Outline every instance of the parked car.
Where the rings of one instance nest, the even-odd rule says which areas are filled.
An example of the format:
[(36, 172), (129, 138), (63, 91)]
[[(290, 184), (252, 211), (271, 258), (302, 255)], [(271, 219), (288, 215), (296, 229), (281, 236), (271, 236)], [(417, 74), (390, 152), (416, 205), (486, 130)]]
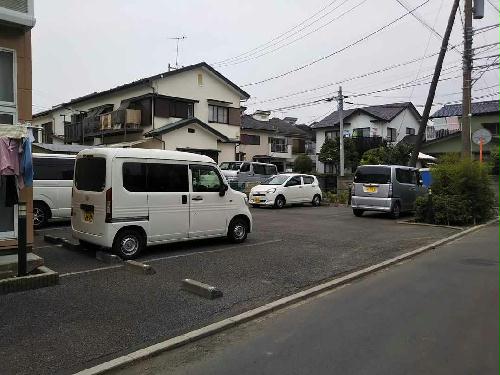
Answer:
[(322, 194), (317, 178), (313, 175), (293, 174), (279, 174), (270, 178), (263, 183), (252, 188), (249, 195), (249, 202), (253, 207), (264, 206), (273, 206), (277, 208), (283, 208), (286, 204), (299, 203), (310, 203), (314, 206), (318, 206), (321, 204)]
[(73, 183), (73, 179), (75, 160), (76, 155), (48, 154), (43, 154), (33, 153), (33, 160), (34, 177), (33, 184), (33, 224), (35, 229), (43, 227), (52, 219), (70, 219), (71, 215), (71, 191)]
[(353, 187), (351, 193), (351, 204), (354, 215), (361, 216), (364, 211), (378, 211), (390, 213), (393, 218), (398, 218), (403, 211), (414, 211), (415, 201), (418, 196), (426, 194), (428, 190), (423, 184), (423, 182), (417, 169), (409, 167), (396, 165), (365, 165), (357, 168), (354, 177)]
[(221, 169), (226, 178), (233, 187), (239, 190), (243, 189), (246, 183), (259, 183), (278, 173), (277, 168), (274, 164), (261, 163), (257, 162), (242, 162), (235, 161), (233, 162), (225, 162), (221, 163)]
[(246, 196), (229, 188), (217, 165), (212, 159), (206, 156), (184, 152), (143, 149), (101, 148), (81, 151), (77, 156), (72, 201), (72, 234), (85, 246), (110, 248), (124, 259), (135, 259), (146, 246), (188, 240), (225, 236), (234, 242), (243, 242), (252, 228), (252, 217), (248, 209)]

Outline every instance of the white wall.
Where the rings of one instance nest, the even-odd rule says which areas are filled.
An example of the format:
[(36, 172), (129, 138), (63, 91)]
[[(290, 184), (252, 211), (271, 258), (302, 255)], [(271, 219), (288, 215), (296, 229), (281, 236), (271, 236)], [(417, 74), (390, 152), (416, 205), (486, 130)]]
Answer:
[[(388, 133), (387, 128), (394, 128), (398, 131), (396, 141), (399, 142), (406, 136), (406, 127), (414, 128), (416, 133), (418, 133), (419, 122), (418, 121), (410, 109), (405, 109), (390, 122), (372, 122), (369, 120), (377, 120), (373, 117), (362, 113), (354, 115), (348, 119), (347, 124), (344, 124), (344, 130), (349, 132), (351, 136), (354, 129), (370, 127), (370, 136), (381, 136), (385, 139)], [(321, 128), (315, 130), (316, 134), (316, 152), (318, 155), (325, 140), (325, 132), (333, 130), (330, 128)], [(317, 161), (316, 168), (317, 172), (322, 173), (324, 172), (324, 166), (322, 162)]]
[[(160, 78), (153, 82), (153, 86), (158, 94), (196, 100), (200, 101), (194, 104), (194, 116), (208, 124), (208, 105), (207, 98), (232, 103), (227, 106), (240, 108), (240, 96), (238, 92), (208, 70), (203, 68), (197, 68), (168, 77)], [(106, 104), (113, 104), (116, 111), (122, 100), (153, 92), (153, 88), (143, 85), (100, 96), (70, 106), (73, 111), (65, 109), (58, 109), (43, 117), (34, 118), (32, 123), (37, 126), (50, 121), (54, 123), (54, 134), (63, 136), (64, 134), (63, 114), (67, 115), (66, 120), (70, 122), (70, 115), (79, 111), (85, 111), (91, 108)], [(239, 139), (240, 133), (240, 127), (236, 125), (210, 123), (209, 125), (231, 139)], [(179, 120), (172, 118), (161, 118), (155, 117), (155, 128)], [(198, 74), (202, 74), (203, 86), (198, 85)], [(152, 129), (148, 126), (144, 131)]]

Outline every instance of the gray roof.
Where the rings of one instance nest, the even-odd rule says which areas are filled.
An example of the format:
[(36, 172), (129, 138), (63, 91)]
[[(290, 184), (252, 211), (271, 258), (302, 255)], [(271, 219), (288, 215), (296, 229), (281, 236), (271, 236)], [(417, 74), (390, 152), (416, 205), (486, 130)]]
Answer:
[(81, 151), (85, 149), (94, 148), (94, 146), (77, 145), (63, 144), (57, 144), (37, 143), (33, 143), (33, 152), (40, 152), (36, 149), (41, 149), (55, 153), (76, 154)]
[(183, 127), (192, 124), (196, 124), (200, 126), (208, 131), (212, 133), (220, 139), (225, 142), (229, 142), (230, 140), (228, 137), (221, 133), (202, 121), (195, 117), (189, 118), (180, 120), (173, 123), (170, 123), (149, 131), (144, 134), (145, 137), (150, 137), (166, 133)]
[(305, 130), (300, 129), (298, 125), (293, 125), (288, 122), (278, 118), (272, 118), (267, 121), (260, 121), (255, 119), (250, 115), (242, 115), (241, 129), (246, 130), (267, 131), (287, 136), (304, 137), (308, 137), (309, 135)]
[[(493, 100), (489, 101), (478, 102), (472, 103), (472, 115), (476, 115), (497, 114), (500, 112), (499, 108), (500, 104), (500, 100)], [(434, 113), (430, 118), (437, 118), (458, 116), (462, 116), (462, 104), (455, 104), (451, 105), (446, 105)]]
[[(402, 103), (395, 103), (371, 106), (349, 109), (343, 111), (343, 120), (345, 121), (354, 114), (361, 113), (367, 114), (381, 121), (388, 122), (392, 120), (405, 109), (410, 109), (414, 114), (417, 119), (420, 119), (420, 115), (414, 106), (411, 102), (404, 102)], [(311, 127), (316, 128), (335, 127), (339, 124), (340, 118), (338, 111), (334, 111), (319, 122), (313, 124)]]
[(184, 67), (137, 80), (132, 82), (117, 86), (113, 88), (99, 92), (92, 93), (76, 98), (64, 103), (55, 106), (51, 109), (33, 115), (34, 118), (46, 115), (50, 113), (54, 110), (63, 107), (68, 106), (104, 95), (132, 87), (149, 83), (150, 81), (175, 75), (187, 71), (198, 68), (204, 68), (208, 70), (238, 92), (244, 99), (248, 99), (250, 96), (249, 94), (227, 78), (205, 62), (202, 62)]

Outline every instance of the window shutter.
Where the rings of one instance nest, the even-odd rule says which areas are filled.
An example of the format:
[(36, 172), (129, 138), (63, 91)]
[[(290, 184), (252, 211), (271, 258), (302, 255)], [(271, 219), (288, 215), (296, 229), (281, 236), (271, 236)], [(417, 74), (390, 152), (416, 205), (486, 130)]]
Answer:
[(240, 126), (241, 124), (241, 120), (240, 109), (238, 108), (234, 108), (230, 107), (229, 110), (229, 124), (232, 125), (236, 125)]

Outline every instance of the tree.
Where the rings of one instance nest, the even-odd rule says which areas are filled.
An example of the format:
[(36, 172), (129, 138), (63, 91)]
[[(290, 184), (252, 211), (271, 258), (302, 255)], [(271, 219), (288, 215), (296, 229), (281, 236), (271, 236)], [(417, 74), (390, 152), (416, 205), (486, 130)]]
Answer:
[[(319, 161), (326, 164), (329, 163), (333, 164), (337, 175), (339, 171), (340, 157), (340, 141), (339, 137), (334, 139), (326, 139), (321, 148), (318, 158)], [(353, 169), (357, 167), (359, 163), (359, 154), (357, 150), (355, 142), (350, 138), (344, 138), (344, 164), (345, 168), (349, 168)]]
[(293, 168), (294, 172), (301, 173), (308, 173), (312, 171), (313, 167), (313, 163), (310, 157), (306, 155), (300, 155), (298, 156), (297, 156), (294, 162), (294, 166)]
[(362, 156), (360, 164), (365, 165), (381, 164), (400, 165), (408, 165), (409, 159), (414, 146), (401, 142), (395, 145), (386, 145), (373, 149), (366, 151)]

